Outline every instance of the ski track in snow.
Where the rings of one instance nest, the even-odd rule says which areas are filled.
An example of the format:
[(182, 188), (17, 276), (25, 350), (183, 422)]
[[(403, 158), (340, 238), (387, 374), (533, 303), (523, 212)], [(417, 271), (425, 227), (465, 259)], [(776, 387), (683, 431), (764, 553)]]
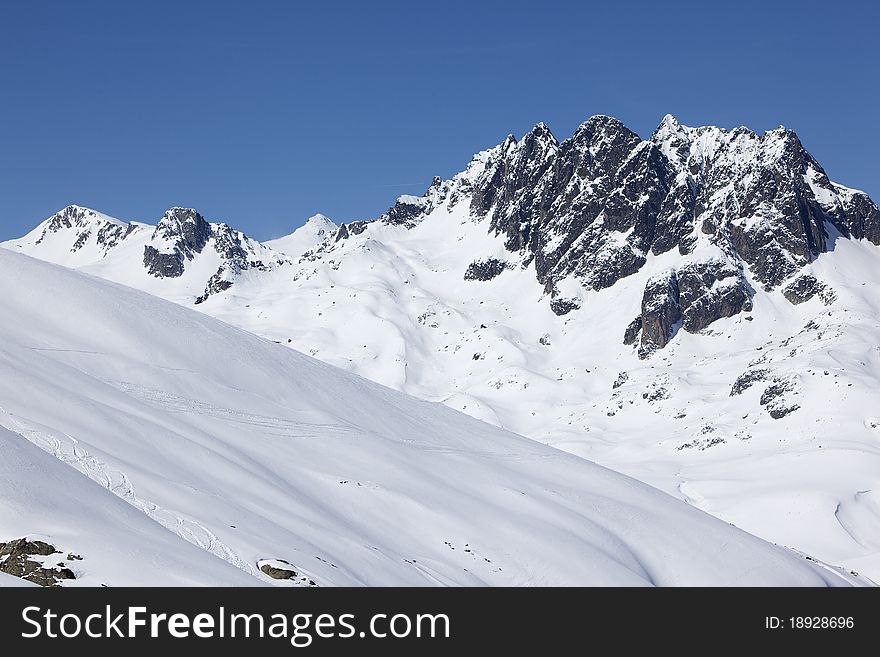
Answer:
[(115, 469), (91, 454), (79, 444), (78, 440), (61, 431), (52, 434), (29, 427), (0, 407), (0, 415), (7, 420), (2, 425), (54, 457), (77, 470), (144, 513), (153, 520), (182, 538), (258, 579), (262, 579), (255, 567), (239, 557), (234, 551), (205, 526), (170, 509), (164, 508), (138, 497), (133, 486), (125, 473)]
[(327, 432), (355, 435), (355, 432), (339, 424), (298, 422), (276, 417), (243, 412), (197, 400), (165, 391), (123, 381), (104, 380), (109, 384), (137, 399), (152, 405), (166, 412), (201, 415), (269, 430), (270, 435), (299, 438), (326, 436)]

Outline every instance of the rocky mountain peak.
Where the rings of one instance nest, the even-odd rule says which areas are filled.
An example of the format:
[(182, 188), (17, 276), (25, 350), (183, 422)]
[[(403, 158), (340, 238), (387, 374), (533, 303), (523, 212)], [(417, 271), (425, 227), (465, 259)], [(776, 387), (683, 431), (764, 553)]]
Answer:
[(106, 223), (111, 223), (119, 225), (124, 225), (124, 223), (109, 217), (103, 214), (89, 208), (77, 205), (71, 204), (60, 210), (54, 214), (44, 222), (46, 229), (53, 232), (64, 229), (79, 228), (84, 228), (94, 226), (99, 226)]
[(97, 251), (104, 254), (127, 236), (134, 230), (134, 226), (125, 223), (86, 207), (75, 205), (69, 205), (54, 214), (41, 224), (32, 234), (38, 246), (49, 239), (69, 240), (69, 253), (81, 252), (87, 244), (92, 244)]
[[(752, 281), (771, 291), (787, 284), (828, 246), (831, 231), (880, 244), (880, 212), (867, 196), (832, 183), (792, 130), (781, 127), (759, 135), (747, 128), (688, 127), (666, 114), (649, 140), (643, 140), (613, 116), (595, 115), (580, 125), (569, 139), (559, 143), (546, 125), (541, 122), (518, 141), (509, 136), (503, 143), (476, 156), (465, 172), (439, 185), (435, 181), (424, 197), (403, 196), (381, 220), (412, 229), (438, 208), (468, 199), (471, 214), (476, 221), (487, 220), (488, 229), (526, 266), (532, 265), (556, 312), (563, 314), (580, 306), (559, 292), (562, 282), (572, 278), (588, 289), (602, 290), (639, 271), (650, 258), (677, 248), (683, 259), (666, 282), (648, 287), (664, 294), (661, 314), (642, 317), (641, 353), (648, 354), (674, 338), (673, 326), (659, 326), (675, 319), (685, 331), (699, 332), (715, 321), (751, 308)], [(364, 231), (369, 223), (337, 235), (341, 239)], [(626, 332), (635, 344), (634, 327), (640, 324), (635, 319)]]
[(210, 236), (211, 230), (210, 226), (203, 216), (194, 209), (188, 208), (175, 207), (166, 211), (158, 223), (154, 232), (154, 239), (162, 239), (178, 243), (185, 249), (191, 252), (201, 252)]

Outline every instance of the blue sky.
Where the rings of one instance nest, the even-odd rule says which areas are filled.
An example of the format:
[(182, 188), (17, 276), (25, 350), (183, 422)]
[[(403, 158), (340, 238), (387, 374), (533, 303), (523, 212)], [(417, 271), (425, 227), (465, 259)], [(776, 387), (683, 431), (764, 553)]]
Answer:
[(421, 194), (435, 174), (446, 177), (463, 168), (473, 153), (543, 121), (562, 139), (591, 114), (613, 114), (645, 138), (668, 111), (687, 124), (747, 125), (761, 131), (783, 124), (793, 128), (834, 179), (880, 197), (880, 51), (876, 43), (880, 12), (875, 2), (600, 2), (380, 2), (196, 2), (18, 2), (0, 7), (0, 239), (18, 236), (67, 203), (86, 205), (118, 217), (154, 222), (168, 206), (195, 206), (211, 220), (223, 220), (261, 240), (287, 233), (319, 210), (337, 221), (375, 217), (403, 193)]

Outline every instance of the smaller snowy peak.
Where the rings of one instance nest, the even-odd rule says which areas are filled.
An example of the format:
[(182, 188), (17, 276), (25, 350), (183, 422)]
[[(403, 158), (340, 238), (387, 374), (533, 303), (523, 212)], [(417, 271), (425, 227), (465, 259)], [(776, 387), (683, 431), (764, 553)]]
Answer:
[(311, 226), (321, 231), (330, 232), (334, 231), (338, 226), (330, 219), (326, 216), (320, 213), (318, 213), (308, 218), (305, 225)]
[(339, 226), (323, 214), (318, 213), (310, 217), (305, 223), (290, 234), (273, 240), (267, 241), (265, 245), (279, 253), (295, 258), (309, 251), (327, 239), (336, 234)]
[(124, 222), (89, 208), (72, 204), (55, 213), (43, 223), (46, 229), (53, 231), (72, 228), (82, 228), (96, 225), (110, 224), (122, 227), (128, 225)]
[(105, 257), (110, 250), (140, 227), (136, 224), (129, 224), (89, 208), (76, 205), (69, 205), (50, 216), (24, 237), (4, 243), (6, 247), (59, 264), (71, 266), (97, 261)]

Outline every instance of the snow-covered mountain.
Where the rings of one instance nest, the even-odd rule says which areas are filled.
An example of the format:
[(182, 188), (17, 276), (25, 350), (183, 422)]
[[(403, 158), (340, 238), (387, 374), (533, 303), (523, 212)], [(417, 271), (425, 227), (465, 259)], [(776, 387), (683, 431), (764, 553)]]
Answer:
[(41, 578), (54, 577), (64, 585), (246, 584), (325, 585), (397, 584), (836, 585), (867, 583), (863, 579), (765, 542), (646, 485), (574, 456), (480, 422), (443, 406), (416, 400), (195, 312), (143, 293), (0, 249), (0, 401), (0, 547)]
[(33, 254), (47, 261), (74, 267), (87, 268), (95, 274), (113, 278), (123, 278), (127, 284), (152, 292), (200, 303), (211, 295), (229, 288), (235, 280), (254, 272), (265, 272), (289, 262), (286, 257), (222, 223), (210, 223), (194, 209), (170, 208), (154, 226), (136, 222), (126, 223), (90, 209), (71, 204), (42, 223), (22, 239), (6, 244), (16, 250)]
[[(744, 128), (685, 127), (667, 115), (649, 140), (642, 140), (615, 119), (598, 115), (560, 143), (542, 123), (527, 134), (477, 154), (465, 170), (446, 181), (436, 178), (422, 197), (403, 196), (379, 219), (333, 226), (326, 218), (314, 219), (292, 236), (263, 245), (236, 234), (250, 248), (249, 267), (225, 266), (221, 286), (209, 282), (225, 260), (208, 239), (186, 237), (176, 223), (170, 232), (86, 213), (96, 247), (86, 259), (75, 247), (83, 232), (54, 217), (6, 248), (56, 262), (173, 300), (416, 397), (445, 404), (478, 418), (630, 474), (748, 531), (880, 579), (880, 283), (880, 212), (867, 195), (832, 182), (793, 132), (782, 128), (758, 135)], [(179, 253), (167, 271), (147, 252), (158, 236), (168, 245), (157, 253)]]

